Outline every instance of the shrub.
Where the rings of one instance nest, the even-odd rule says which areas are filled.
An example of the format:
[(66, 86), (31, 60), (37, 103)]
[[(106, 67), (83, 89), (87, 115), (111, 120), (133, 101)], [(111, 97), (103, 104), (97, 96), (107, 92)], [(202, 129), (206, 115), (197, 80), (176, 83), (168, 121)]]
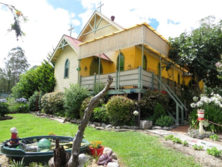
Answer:
[(132, 113), (134, 109), (135, 111), (135, 106), (133, 100), (130, 99), (126, 97), (122, 96), (112, 96), (108, 102), (106, 106), (107, 111), (109, 119), (110, 119), (111, 123), (116, 124), (114, 125), (121, 124), (125, 124), (129, 123), (129, 122), (132, 118)]
[(64, 93), (62, 92), (51, 92), (53, 93), (48, 93), (42, 96), (41, 100), (41, 104), (42, 108), (43, 109), (45, 113), (49, 114), (53, 114), (57, 112), (63, 111), (64, 110), (63, 106), (64, 102)]
[(105, 104), (101, 104), (103, 105), (100, 107), (96, 107), (93, 112), (93, 116), (94, 120), (96, 120), (97, 122), (97, 120), (101, 122), (108, 122), (108, 114), (107, 113)]
[(140, 106), (142, 111), (141, 112), (141, 116), (142, 118), (146, 118), (152, 115), (153, 115), (154, 111), (154, 109), (157, 105), (158, 103), (161, 104), (165, 111), (168, 109), (169, 97), (168, 99), (167, 95), (157, 91), (151, 90), (147, 90), (146, 93), (145, 93), (140, 101), (138, 101), (139, 106)]
[(155, 124), (162, 127), (164, 126), (168, 126), (167, 127), (172, 125), (173, 123), (173, 119), (169, 116), (164, 116), (162, 115), (161, 117), (156, 120)]
[(172, 140), (174, 137), (174, 135), (168, 135), (164, 137), (166, 141), (167, 140)]
[(211, 148), (212, 149), (209, 148), (208, 147), (207, 152), (209, 155), (218, 156), (216, 157), (220, 156), (221, 152), (222, 154), (222, 150), (219, 150), (215, 147)]
[[(23, 98), (20, 98), (15, 100), (13, 99), (12, 98), (9, 104), (9, 111), (15, 113), (27, 113), (29, 110), (27, 102), (27, 99)], [(13, 100), (15, 101), (12, 101)]]
[(219, 139), (218, 135), (214, 134), (215, 135), (211, 135), (210, 138), (211, 139), (215, 141), (217, 141)]
[[(88, 97), (84, 100), (83, 101), (80, 107), (80, 111), (79, 113), (81, 120), (83, 118), (84, 114), (84, 112), (92, 98), (92, 96), (91, 96), (89, 97)], [(91, 117), (92, 117), (92, 116), (91, 115)]]
[(64, 106), (66, 114), (67, 117), (74, 118), (79, 118), (79, 111), (82, 103), (85, 98), (89, 97), (89, 93), (87, 89), (78, 85), (79, 84), (73, 85), (71, 84), (69, 89), (65, 89), (64, 98)]
[[(44, 94), (40, 91), (41, 92), (35, 91), (33, 95), (29, 98), (29, 104), (28, 102), (29, 106), (29, 111), (34, 111), (41, 110), (41, 98), (43, 95)], [(37, 102), (37, 107), (36, 105)]]
[(188, 146), (189, 145), (187, 141), (183, 141), (183, 143), (181, 143), (185, 146)]
[(194, 150), (203, 150), (203, 146), (199, 146), (196, 144), (194, 145), (193, 146)]
[(154, 125), (156, 121), (159, 117), (163, 116), (166, 116), (166, 113), (162, 105), (158, 103), (157, 104), (154, 109), (154, 113), (152, 117), (151, 116), (153, 123)]
[(4, 116), (4, 115), (9, 113), (9, 111), (7, 101), (6, 99), (0, 99), (0, 116)]

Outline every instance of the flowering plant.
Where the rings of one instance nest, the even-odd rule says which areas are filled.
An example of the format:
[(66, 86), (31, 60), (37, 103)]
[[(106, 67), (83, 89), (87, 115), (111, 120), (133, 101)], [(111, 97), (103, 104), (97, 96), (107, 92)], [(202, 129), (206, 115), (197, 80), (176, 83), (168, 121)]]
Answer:
[(5, 99), (0, 99), (0, 103), (6, 103), (8, 101)]
[(16, 102), (21, 103), (27, 103), (27, 99), (23, 98), (18, 98), (20, 99), (16, 99)]
[(47, 133), (51, 136), (55, 136), (57, 135), (52, 132)]
[(133, 115), (137, 116), (139, 113), (139, 112), (135, 110), (133, 113)]
[(100, 141), (94, 141), (90, 142), (90, 147), (96, 149), (101, 148), (101, 146), (102, 142)]

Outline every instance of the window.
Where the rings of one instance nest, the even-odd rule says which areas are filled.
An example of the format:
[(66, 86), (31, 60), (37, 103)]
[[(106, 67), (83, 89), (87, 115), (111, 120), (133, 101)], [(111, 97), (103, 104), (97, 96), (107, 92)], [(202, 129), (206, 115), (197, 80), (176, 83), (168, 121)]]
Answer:
[(69, 60), (67, 59), (65, 63), (64, 77), (64, 78), (68, 78), (69, 76)]
[(157, 75), (160, 75), (160, 69), (161, 71), (160, 63), (158, 63), (157, 70)]
[(178, 74), (178, 84), (180, 84), (180, 74)]
[(143, 69), (146, 70), (147, 70), (147, 59), (145, 54), (143, 57)]
[[(121, 52), (120, 54), (117, 58), (117, 70), (119, 70), (119, 63), (120, 65), (120, 71), (124, 71), (124, 56)], [(120, 64), (119, 62), (120, 59)]]

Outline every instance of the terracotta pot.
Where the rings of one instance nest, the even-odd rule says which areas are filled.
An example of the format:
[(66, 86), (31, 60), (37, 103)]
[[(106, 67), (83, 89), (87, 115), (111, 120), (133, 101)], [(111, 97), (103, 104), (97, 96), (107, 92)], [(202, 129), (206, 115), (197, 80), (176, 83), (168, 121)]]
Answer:
[(102, 145), (101, 148), (96, 148), (98, 149), (90, 147), (89, 146), (91, 154), (94, 156), (101, 156), (103, 153), (104, 148)]

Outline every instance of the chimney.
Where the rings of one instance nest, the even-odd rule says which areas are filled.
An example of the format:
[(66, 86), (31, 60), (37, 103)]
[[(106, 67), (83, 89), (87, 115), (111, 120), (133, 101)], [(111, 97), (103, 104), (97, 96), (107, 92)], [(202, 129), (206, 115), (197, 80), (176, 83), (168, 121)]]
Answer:
[(115, 17), (116, 16), (111, 16), (111, 20), (114, 21)]

